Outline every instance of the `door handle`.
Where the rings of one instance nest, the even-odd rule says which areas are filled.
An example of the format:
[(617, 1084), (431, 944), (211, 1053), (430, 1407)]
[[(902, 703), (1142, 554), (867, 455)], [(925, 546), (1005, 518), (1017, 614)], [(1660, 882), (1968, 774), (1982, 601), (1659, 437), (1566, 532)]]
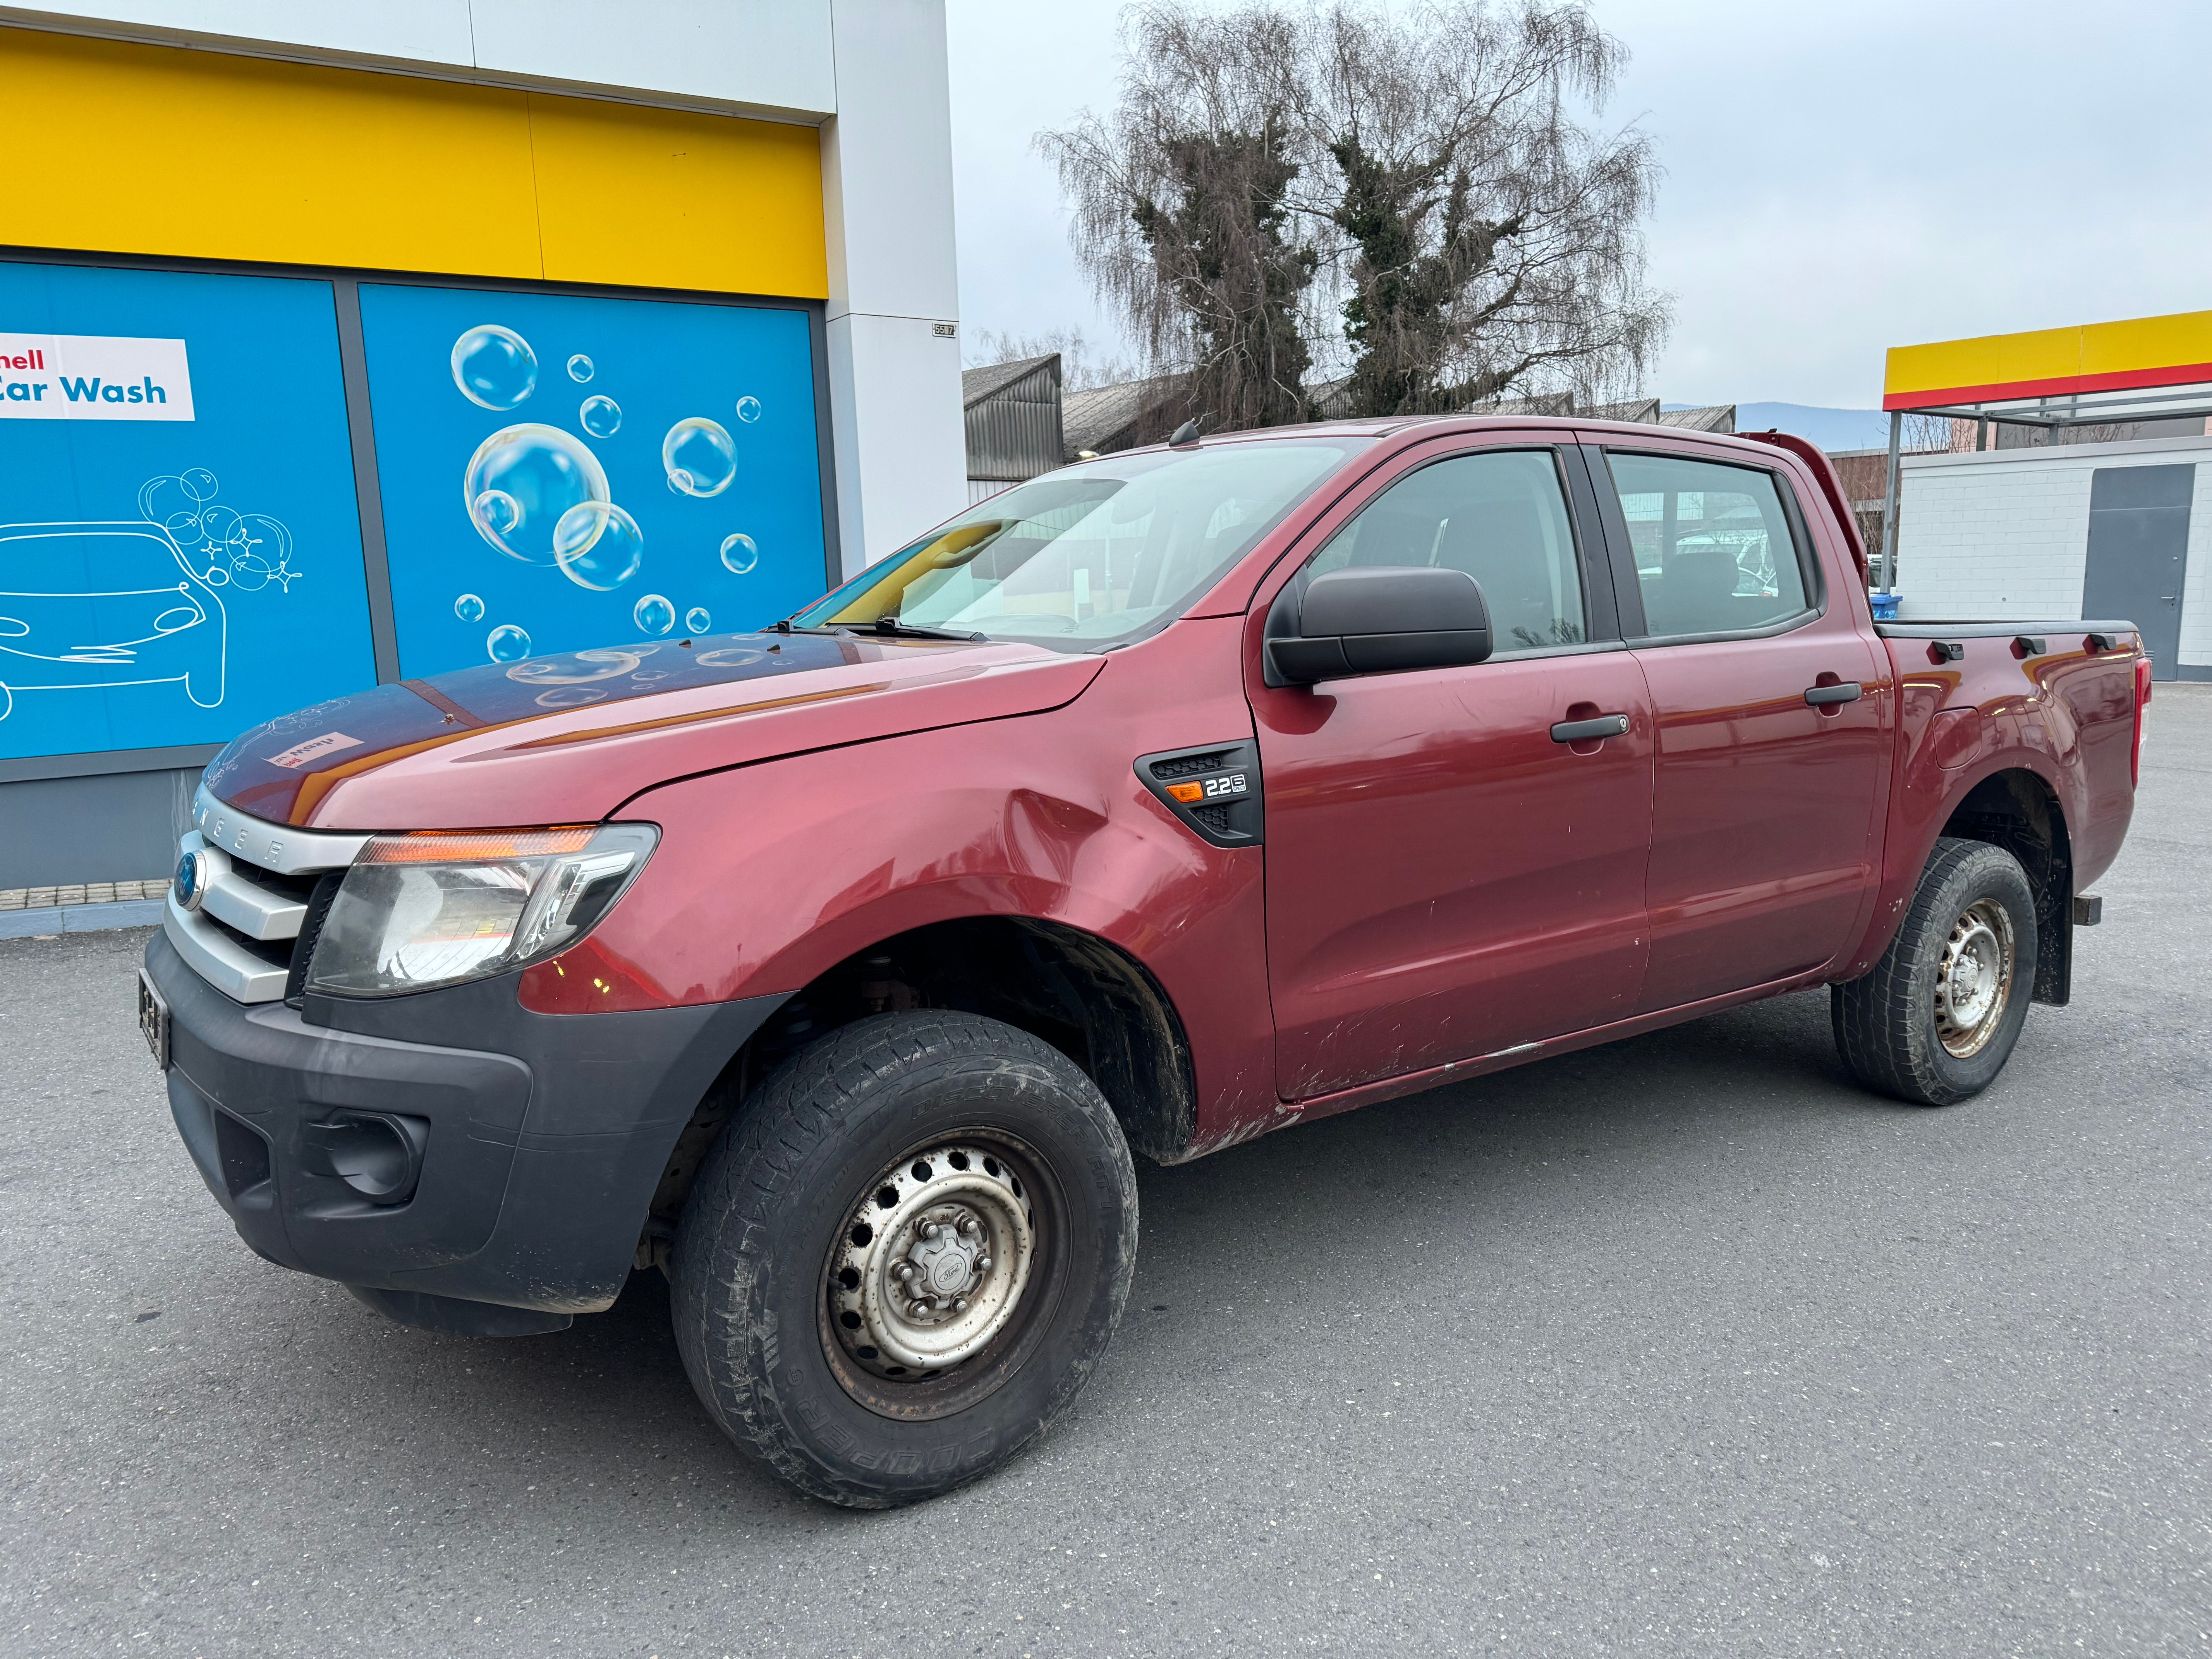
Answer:
[(1590, 719), (1555, 723), (1548, 729), (1553, 742), (1566, 744), (1611, 738), (1626, 734), (1632, 726), (1629, 717), (1624, 714), (1610, 714)]
[(1815, 707), (1848, 702), (1859, 700), (1863, 695), (1863, 685), (1858, 683), (1844, 683), (1834, 685), (1817, 685), (1807, 689), (1803, 694), (1805, 703)]

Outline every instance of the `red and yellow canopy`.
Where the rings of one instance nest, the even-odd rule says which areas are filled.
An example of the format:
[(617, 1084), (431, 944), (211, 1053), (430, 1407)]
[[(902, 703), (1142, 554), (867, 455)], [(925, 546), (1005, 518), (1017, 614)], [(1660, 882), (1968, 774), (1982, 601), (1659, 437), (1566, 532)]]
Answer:
[(1953, 406), (2002, 400), (2212, 382), (2212, 310), (1893, 348), (1887, 355), (1884, 410)]

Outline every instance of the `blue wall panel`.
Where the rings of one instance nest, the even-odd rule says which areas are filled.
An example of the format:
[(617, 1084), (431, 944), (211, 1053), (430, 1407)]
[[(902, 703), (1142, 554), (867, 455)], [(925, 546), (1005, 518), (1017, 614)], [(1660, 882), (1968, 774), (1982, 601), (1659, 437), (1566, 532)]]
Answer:
[(374, 681), (365, 580), (331, 288), (328, 281), (0, 263), (0, 758), (218, 744), (260, 720)]
[(809, 319), (805, 310), (363, 283), (359, 292), (401, 670), (409, 676), (629, 641), (751, 629), (792, 611), (824, 591), (824, 536)]

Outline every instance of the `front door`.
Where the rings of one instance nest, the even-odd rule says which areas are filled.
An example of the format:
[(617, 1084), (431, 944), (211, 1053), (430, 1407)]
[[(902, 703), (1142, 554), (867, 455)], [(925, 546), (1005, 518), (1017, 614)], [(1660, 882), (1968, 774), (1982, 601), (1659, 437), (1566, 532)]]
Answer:
[[(1503, 441), (1413, 460), (1382, 488), (1322, 525), (1327, 542), (1291, 578), (1296, 582), (1345, 566), (1448, 565), (1475, 575), (1490, 610), (1497, 654), (1477, 666), (1366, 676), (1253, 694), (1267, 786), (1267, 945), (1283, 1097), (1298, 1100), (1601, 1024), (1632, 1012), (1646, 953), (1642, 890), (1651, 819), (1652, 723), (1641, 669), (1614, 636), (1609, 592), (1591, 593), (1589, 574), (1599, 555), (1594, 523), (1580, 538), (1565, 490), (1572, 454)], [(1601, 740), (1554, 741), (1554, 725), (1608, 714), (1628, 717), (1626, 733)]]
[(2100, 468), (2094, 471), (2081, 616), (2088, 620), (2130, 622), (2139, 629), (2156, 678), (2172, 678), (2177, 673), (2181, 601), (2195, 481), (2195, 465)]
[(1617, 551), (1633, 556), (1636, 575), (1623, 608), (1641, 603), (1644, 631), (1633, 642), (1656, 708), (1658, 744), (1650, 869), (1645, 889), (1652, 938), (1642, 1003), (1646, 1012), (1671, 1008), (1820, 968), (1849, 945), (1875, 874), (1883, 778), (1891, 752), (1879, 695), (1840, 702), (1822, 696), (1879, 688), (1883, 672), (1844, 593), (1823, 596), (1820, 564), (1778, 474), (1764, 467), (1717, 463), (1692, 454), (1612, 452), (1595, 465), (1601, 489), (1610, 482)]

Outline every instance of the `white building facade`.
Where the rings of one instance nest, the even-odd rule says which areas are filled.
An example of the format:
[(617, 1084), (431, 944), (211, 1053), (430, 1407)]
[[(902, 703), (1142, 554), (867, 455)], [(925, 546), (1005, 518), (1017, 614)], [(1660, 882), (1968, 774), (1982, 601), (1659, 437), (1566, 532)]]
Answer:
[[(2127, 442), (1907, 456), (1901, 462), (1898, 584), (1902, 621), (1977, 619), (2038, 621), (2083, 618), (2133, 622), (2143, 629), (2160, 678), (2212, 680), (2212, 437), (2177, 436)], [(2100, 608), (2100, 600), (2127, 607), (2120, 615)]]

